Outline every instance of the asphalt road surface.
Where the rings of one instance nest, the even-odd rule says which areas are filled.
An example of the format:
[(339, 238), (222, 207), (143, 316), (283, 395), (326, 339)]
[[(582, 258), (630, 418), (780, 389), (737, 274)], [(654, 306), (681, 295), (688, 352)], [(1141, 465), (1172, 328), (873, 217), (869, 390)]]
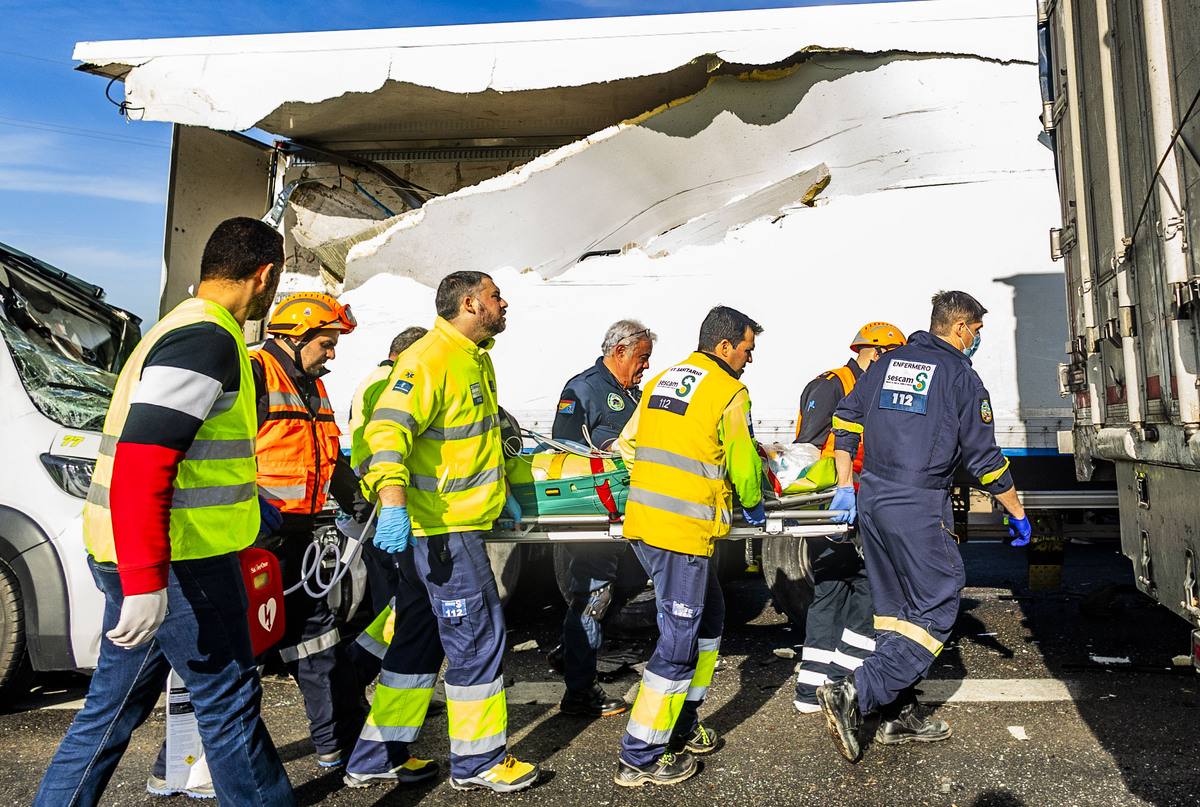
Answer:
[[(747, 577), (726, 585), (728, 615), (719, 668), (701, 717), (726, 740), (692, 780), (672, 787), (620, 788), (612, 780), (625, 716), (590, 721), (561, 715), (556, 708), (563, 687), (541, 655), (555, 643), (564, 608), (544, 583), (552, 574), (544, 557), (526, 568), (525, 586), (509, 606), (508, 698), (510, 750), (521, 759), (541, 763), (540, 783), (525, 792), (503, 795), (451, 791), (445, 775), (448, 757), (445, 709), (431, 712), (415, 751), (442, 764), (440, 778), (417, 786), (346, 789), (339, 773), (317, 768), (298, 691), (290, 680), (273, 674), (265, 678), (264, 714), (302, 805), (516, 804), (565, 805), (950, 805), (980, 807), (1030, 805), (1196, 805), (1200, 800), (1196, 731), (1200, 681), (1191, 667), (1172, 663), (1189, 649), (1189, 625), (1135, 590), (1129, 565), (1114, 544), (1067, 545), (1061, 590), (1029, 591), (1025, 552), (997, 543), (972, 542), (963, 547), (969, 575), (955, 634), (935, 664), (922, 696), (955, 731), (947, 742), (886, 747), (866, 741), (863, 761), (851, 766), (833, 748), (820, 715), (799, 715), (791, 704), (801, 634), (774, 610), (762, 581)], [(87, 687), (83, 675), (39, 677), (34, 693), (0, 713), (0, 804), (28, 804)], [(144, 781), (165, 729), (161, 708), (136, 734), (102, 802), (108, 805), (191, 804), (180, 795), (168, 799), (147, 795)], [(652, 639), (633, 636), (612, 642), (608, 653), (646, 659)], [(632, 699), (639, 675), (627, 667), (605, 686)], [(539, 651), (510, 650), (533, 639)], [(779, 658), (775, 650), (796, 649), (796, 659)]]

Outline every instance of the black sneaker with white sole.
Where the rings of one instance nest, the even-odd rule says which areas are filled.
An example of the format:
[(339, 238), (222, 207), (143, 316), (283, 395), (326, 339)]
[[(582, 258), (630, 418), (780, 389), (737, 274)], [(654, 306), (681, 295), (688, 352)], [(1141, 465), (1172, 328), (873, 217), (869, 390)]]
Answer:
[(640, 767), (633, 765), (620, 758), (614, 780), (616, 784), (625, 787), (639, 787), (644, 784), (673, 785), (688, 779), (698, 771), (698, 764), (694, 756), (688, 752), (678, 753), (667, 751), (651, 763)]
[(677, 753), (686, 751), (696, 756), (703, 756), (714, 752), (720, 747), (721, 741), (716, 732), (697, 722), (695, 729), (684, 735), (673, 735), (668, 744), (668, 750)]
[(411, 756), (405, 763), (389, 770), (377, 773), (359, 773), (347, 772), (343, 778), (344, 783), (349, 787), (356, 788), (368, 787), (380, 783), (390, 783), (409, 784), (427, 780), (437, 776), (440, 767), (434, 760), (423, 760)]

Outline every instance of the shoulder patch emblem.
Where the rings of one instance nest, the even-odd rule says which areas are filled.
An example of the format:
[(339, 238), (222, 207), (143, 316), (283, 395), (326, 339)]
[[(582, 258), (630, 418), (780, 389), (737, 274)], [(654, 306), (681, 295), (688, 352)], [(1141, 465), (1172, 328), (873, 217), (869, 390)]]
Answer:
[(405, 371), (404, 376), (404, 378), (409, 379), (411, 379), (415, 377), (415, 373), (411, 371)]
[(609, 393), (607, 397), (607, 404), (610, 409), (614, 411), (621, 411), (625, 409), (625, 403), (622, 397), (615, 393)]
[(980, 406), (980, 416), (983, 423), (988, 424), (992, 423), (993, 419), (993, 415), (989, 400), (987, 399), (982, 399)]
[(562, 414), (574, 414), (576, 403), (574, 400), (560, 400), (558, 404), (558, 412)]
[(392, 389), (406, 395), (410, 393), (413, 387), (412, 381), (398, 380)]

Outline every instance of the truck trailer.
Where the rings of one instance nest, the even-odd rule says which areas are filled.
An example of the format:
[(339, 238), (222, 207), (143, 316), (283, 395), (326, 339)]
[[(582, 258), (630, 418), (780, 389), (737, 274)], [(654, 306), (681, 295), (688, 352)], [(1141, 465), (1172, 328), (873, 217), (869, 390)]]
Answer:
[[(327, 384), (343, 419), (354, 387), (383, 358), (392, 335), (408, 325), (431, 325), (435, 285), (449, 271), (474, 268), (493, 275), (510, 305), (507, 329), (493, 350), (502, 405), (524, 426), (548, 434), (564, 381), (593, 362), (606, 326), (619, 318), (641, 318), (658, 336), (651, 373), (688, 356), (704, 313), (715, 304), (733, 305), (765, 325), (745, 380), (753, 398), (755, 431), (763, 443), (792, 441), (801, 390), (814, 375), (846, 361), (852, 336), (865, 321), (887, 320), (907, 332), (928, 327), (929, 298), (940, 289), (965, 288), (989, 308), (987, 338), (976, 365), (990, 389), (997, 433), (1027, 506), (1061, 510), (1069, 520), (1117, 505), (1112, 482), (1075, 480), (1073, 458), (1059, 451), (1058, 434), (1073, 425), (1072, 409), (1058, 394), (1057, 364), (1068, 332), (1062, 270), (1045, 251), (1044, 222), (1057, 215), (1054, 161), (1039, 123), (1037, 17), (1027, 0), (932, 0), (921, 2), (402, 29), (78, 43), (79, 69), (122, 83), (129, 118), (174, 122), (165, 233), (162, 313), (185, 298), (195, 283), (203, 241), (216, 223), (234, 214), (267, 218), (285, 235), (288, 274), (281, 292), (318, 288), (352, 304), (361, 327), (341, 342)], [(801, 540), (788, 538), (764, 547), (764, 571), (777, 599), (794, 618), (802, 618), (807, 590)], [(958, 498), (965, 514), (970, 502), (965, 479)]]
[[(1200, 270), (1189, 236), (1196, 231), (1197, 207), (1189, 199), (1200, 181), (1200, 32), (1195, 23), (1200, 6), (1195, 0), (1043, 0), (1038, 4), (1044, 129), (1053, 143), (1060, 200), (1059, 226), (1050, 229), (1050, 252), (1065, 269), (1069, 332), (1059, 373), (1061, 393), (1074, 407), (1072, 426), (1060, 435), (1063, 450), (1073, 453), (1079, 479), (1116, 477), (1123, 551), (1131, 559), (1138, 588), (1194, 625), (1200, 627), (1200, 536), (1200, 437), (1200, 382), (1197, 371)], [(1193, 631), (1193, 661), (1200, 655), (1200, 631)]]

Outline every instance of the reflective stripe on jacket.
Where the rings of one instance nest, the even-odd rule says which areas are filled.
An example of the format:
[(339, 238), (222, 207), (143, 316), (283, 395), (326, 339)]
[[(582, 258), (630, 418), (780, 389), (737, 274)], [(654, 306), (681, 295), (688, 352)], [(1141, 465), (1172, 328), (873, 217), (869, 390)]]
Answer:
[(494, 369), (487, 352), (494, 340), (475, 345), (440, 316), (432, 330), (406, 350), (397, 360), (364, 432), (370, 455), (362, 462), (364, 487), (375, 497), (384, 486), (407, 486), (407, 506), (415, 535), (429, 535), (490, 529), (505, 500), (504, 471)]
[(711, 556), (714, 540), (728, 533), (732, 519), (732, 491), (735, 486), (744, 507), (754, 507), (761, 499), (762, 468), (750, 425), (750, 400), (746, 388), (711, 356), (697, 351), (681, 364), (664, 371), (647, 385), (637, 410), (623, 432), (618, 445), (631, 474), (624, 524), (624, 536), (664, 549), (689, 554)]
[(284, 513), (310, 515), (319, 512), (327, 499), (330, 482), (340, 449), (338, 440), (340, 433), (323, 383), (318, 378), (315, 382), (320, 399), (318, 413), (314, 415), (279, 361), (267, 350), (257, 350), (250, 353), (250, 359), (262, 365), (268, 397), (268, 413), (257, 434), (258, 492)]
[[(240, 367), (239, 392), (231, 408), (205, 419), (177, 471), (170, 517), (169, 532), (172, 560), (202, 559), (239, 551), (252, 543), (260, 525), (256, 486), (254, 386), (247, 352), (239, 349)], [(115, 450), (139, 384), (145, 360), (157, 343), (171, 331), (201, 322), (216, 323), (234, 335), (237, 345), (244, 345), (242, 330), (229, 312), (216, 303), (196, 298), (186, 300), (159, 321), (140, 342), (120, 374), (105, 422), (98, 458), (83, 515), (84, 540), (88, 551), (99, 562), (117, 562), (109, 499)]]

